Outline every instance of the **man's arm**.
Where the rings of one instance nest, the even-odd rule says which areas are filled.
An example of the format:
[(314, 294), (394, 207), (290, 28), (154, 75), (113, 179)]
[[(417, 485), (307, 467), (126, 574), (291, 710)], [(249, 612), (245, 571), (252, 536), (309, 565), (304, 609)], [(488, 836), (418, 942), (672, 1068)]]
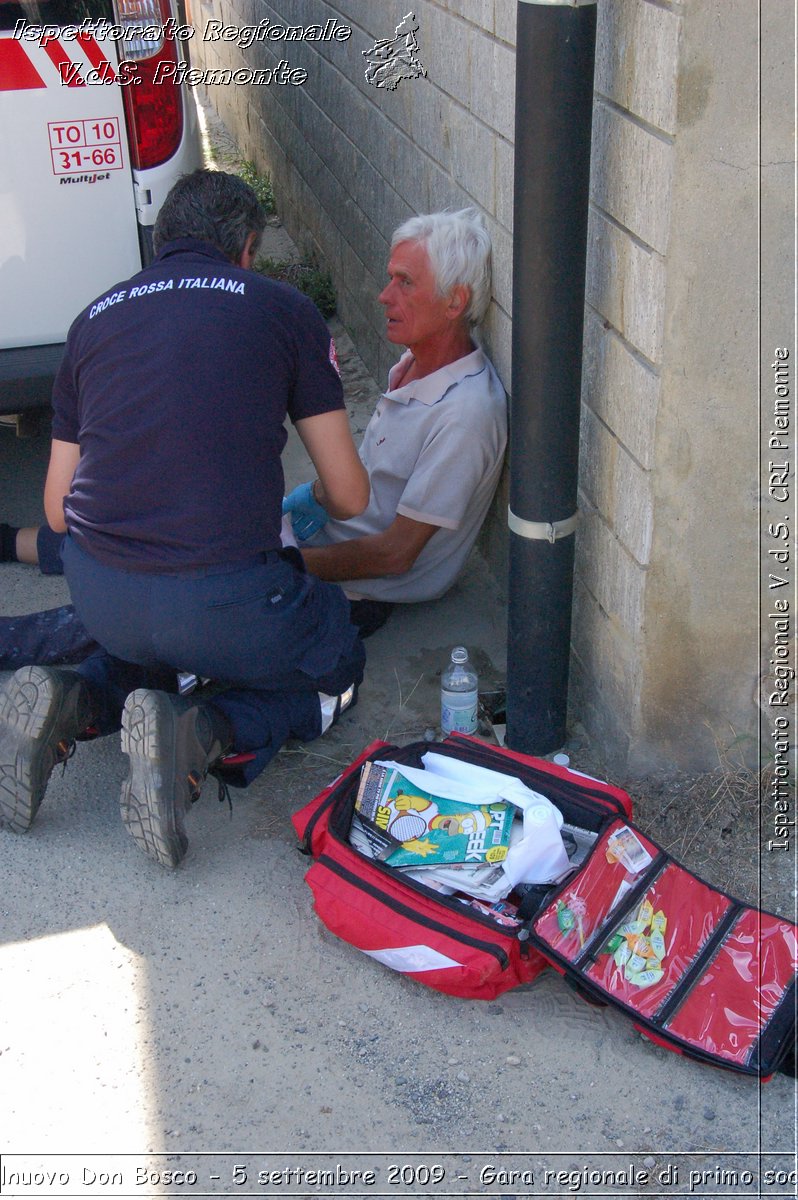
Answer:
[(439, 527), (397, 515), (391, 525), (382, 532), (326, 546), (312, 547), (300, 547), (303, 558), (309, 571), (322, 579), (334, 582), (402, 575), (411, 568), (424, 547)]
[(346, 410), (337, 410), (296, 421), (296, 429), (317, 471), (319, 484), (316, 489), (316, 498), (333, 518), (344, 520), (359, 515), (369, 503), (370, 489), (368, 475), (359, 457), (353, 441)]
[(52, 439), (51, 451), (44, 491), (44, 508), (48, 523), (55, 533), (65, 532), (67, 527), (64, 516), (63, 502), (70, 489), (80, 455), (80, 447), (75, 443)]

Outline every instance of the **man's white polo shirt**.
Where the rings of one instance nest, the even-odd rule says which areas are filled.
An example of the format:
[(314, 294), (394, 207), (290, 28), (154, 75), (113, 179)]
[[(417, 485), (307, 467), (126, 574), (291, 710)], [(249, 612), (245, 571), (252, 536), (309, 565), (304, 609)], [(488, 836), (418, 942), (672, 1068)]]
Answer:
[(404, 602), (434, 599), (444, 594), (457, 577), (483, 523), (500, 476), (507, 436), (506, 394), (494, 368), (480, 348), (421, 379), (401, 384), (414, 358), (408, 350), (389, 373), (389, 389), (380, 398), (363, 438), (359, 454), (370, 475), (371, 491), (370, 503), (362, 515), (347, 521), (331, 520), (309, 544), (331, 544), (380, 532), (389, 526), (397, 514), (439, 527), (408, 572), (401, 576), (357, 580), (343, 586), (349, 595), (385, 601)]

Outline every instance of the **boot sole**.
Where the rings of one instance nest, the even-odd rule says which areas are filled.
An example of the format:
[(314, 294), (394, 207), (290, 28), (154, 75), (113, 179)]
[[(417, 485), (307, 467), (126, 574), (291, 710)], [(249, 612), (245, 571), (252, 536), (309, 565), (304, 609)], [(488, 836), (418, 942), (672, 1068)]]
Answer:
[(47, 744), (60, 724), (67, 725), (70, 739), (77, 728), (83, 728), (78, 712), (79, 688), (66, 689), (62, 680), (40, 667), (33, 666), (19, 669), (0, 693), (0, 820), (6, 828), (18, 833), (26, 832), (33, 823), (43, 798), (52, 769), (60, 760)]
[(173, 869), (181, 862), (187, 851), (188, 843), (175, 795), (175, 770), (176, 746), (174, 714), (168, 702), (155, 692), (139, 690), (127, 697), (122, 717), (121, 749), (129, 757), (129, 773), (121, 789), (120, 806), (122, 820), (137, 845), (150, 857), (163, 866)]

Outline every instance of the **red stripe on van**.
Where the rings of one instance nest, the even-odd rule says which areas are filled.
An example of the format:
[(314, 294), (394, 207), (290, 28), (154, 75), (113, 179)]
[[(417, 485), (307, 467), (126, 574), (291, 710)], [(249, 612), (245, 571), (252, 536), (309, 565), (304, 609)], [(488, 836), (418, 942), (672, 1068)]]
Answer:
[(98, 71), (100, 77), (103, 81), (116, 79), (114, 68), (96, 41), (91, 35), (84, 33), (78, 33), (77, 40), (94, 68)]
[(81, 87), (86, 86), (84, 79), (80, 76), (79, 71), (70, 59), (65, 50), (57, 38), (43, 38), (41, 44), (43, 48), (57, 69), (61, 78), (62, 84), (72, 87)]
[(31, 61), (21, 43), (11, 38), (0, 38), (0, 91), (26, 90), (44, 88), (46, 85)]

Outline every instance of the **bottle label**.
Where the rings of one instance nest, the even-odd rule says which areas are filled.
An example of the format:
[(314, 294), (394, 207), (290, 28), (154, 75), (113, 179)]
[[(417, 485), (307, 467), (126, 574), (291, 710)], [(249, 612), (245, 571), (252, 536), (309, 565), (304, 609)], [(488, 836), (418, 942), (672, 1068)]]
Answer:
[(476, 732), (478, 725), (477, 717), (478, 693), (474, 691), (462, 693), (442, 692), (441, 697), (441, 728), (444, 736), (452, 732), (469, 733)]

